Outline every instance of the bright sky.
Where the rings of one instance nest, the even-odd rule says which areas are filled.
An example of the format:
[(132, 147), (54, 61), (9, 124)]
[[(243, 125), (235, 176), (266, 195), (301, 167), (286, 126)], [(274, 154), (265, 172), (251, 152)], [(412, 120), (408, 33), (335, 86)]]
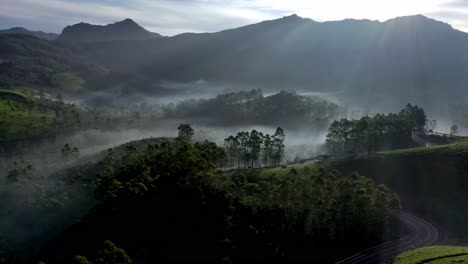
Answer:
[(126, 18), (131, 18), (141, 25), (150, 30), (165, 35), (173, 35), (185, 32), (213, 32), (229, 28), (237, 27), (270, 19), (278, 18), (296, 13), (300, 16), (310, 18), (318, 21), (341, 20), (346, 18), (378, 20), (382, 21), (399, 16), (422, 14), (432, 18), (446, 22), (458, 29), (468, 32), (468, 0), (0, 0), (0, 29), (9, 28), (15, 26), (22, 26), (32, 30), (40, 30), (60, 33), (65, 26), (81, 22), (86, 22), (96, 24), (107, 24), (122, 20)]

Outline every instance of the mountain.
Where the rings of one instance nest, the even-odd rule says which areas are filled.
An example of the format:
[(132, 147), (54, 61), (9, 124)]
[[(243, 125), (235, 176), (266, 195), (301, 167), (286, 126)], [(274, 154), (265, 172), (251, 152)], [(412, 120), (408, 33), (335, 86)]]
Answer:
[(58, 34), (52, 33), (46, 33), (42, 31), (30, 31), (24, 28), (20, 27), (16, 27), (12, 28), (3, 30), (0, 30), (0, 34), (16, 34), (31, 35), (40, 38), (49, 40), (53, 40), (57, 38), (58, 36)]
[[(79, 56), (81, 61), (102, 67), (109, 75), (98, 80), (86, 80), (86, 85), (102, 89), (120, 89), (135, 92), (154, 92), (162, 81), (189, 83), (201, 79), (213, 84), (240, 85), (247, 88), (261, 88), (265, 90), (293, 89), (301, 91), (325, 92), (340, 96), (360, 105), (381, 107), (379, 111), (394, 110), (409, 102), (432, 107), (437, 107), (458, 101), (468, 100), (466, 90), (468, 78), (465, 72), (468, 67), (468, 34), (454, 29), (450, 25), (419, 15), (395, 18), (384, 22), (348, 19), (341, 21), (319, 22), (294, 15), (215, 33), (186, 33), (170, 37), (159, 37), (148, 32), (129, 19), (107, 26), (96, 26), (80, 24), (66, 28), (56, 44), (61, 49), (68, 49), (69, 53)], [(125, 39), (128, 41), (110, 41), (114, 39)], [(25, 64), (17, 64), (19, 71)], [(135, 34), (123, 34), (128, 31)], [(39, 76), (48, 76), (46, 72)]]
[(167, 38), (153, 39), (141, 42), (99, 43), (87, 45), (85, 50), (88, 57), (100, 64), (106, 65), (121, 72), (134, 73), (146, 77), (148, 84), (160, 80), (168, 80), (184, 82), (202, 79), (213, 82), (244, 84), (264, 88), (288, 88), (312, 91), (343, 92), (348, 96), (362, 97), (365, 101), (376, 101), (376, 98), (392, 98), (383, 102), (401, 103), (416, 100), (431, 104), (435, 97), (439, 99), (460, 98), (466, 95), (465, 89), (468, 85), (468, 80), (464, 69), (468, 68), (468, 34), (454, 29), (449, 25), (420, 15), (396, 18), (383, 22), (367, 20), (355, 20), (349, 19), (341, 21), (318, 22), (294, 15), (239, 28), (213, 33), (204, 33), (198, 34), (188, 33)]
[(87, 24), (88, 23), (81, 23), (65, 27), (58, 39), (59, 41), (70, 42), (95, 42), (104, 41), (127, 40), (141, 40), (159, 38), (163, 37), (159, 34), (151, 32), (145, 29), (129, 18), (125, 20), (104, 26)]

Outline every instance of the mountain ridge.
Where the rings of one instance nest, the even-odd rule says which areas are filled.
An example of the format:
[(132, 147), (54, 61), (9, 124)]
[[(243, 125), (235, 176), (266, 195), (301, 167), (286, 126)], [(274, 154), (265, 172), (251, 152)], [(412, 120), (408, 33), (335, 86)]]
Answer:
[[(339, 93), (347, 97), (366, 102), (368, 101), (402, 105), (411, 102), (429, 106), (437, 101), (468, 100), (465, 90), (468, 82), (464, 69), (468, 68), (468, 34), (455, 29), (445, 23), (420, 15), (395, 18), (384, 21), (350, 19), (339, 21), (319, 22), (293, 15), (281, 18), (212, 33), (185, 33), (169, 37), (127, 39), (123, 41), (65, 41), (60, 44), (90, 63), (109, 69), (109, 76), (93, 87), (126, 87), (131, 90), (149, 92), (159, 87), (158, 83), (165, 81), (187, 83), (199, 80), (215, 83), (261, 88), (266, 90), (291, 89), (306, 91)], [(134, 21), (124, 20), (116, 23), (118, 28), (135, 28)], [(80, 27), (96, 27), (81, 22)]]
[(1, 30), (0, 29), (0, 34), (18, 34), (29, 35), (44, 39), (51, 40), (52, 40), (56, 39), (59, 35), (55, 33), (49, 33), (41, 31), (31, 31), (23, 27), (12, 27), (12, 28)]
[(95, 25), (83, 22), (65, 27), (58, 38), (58, 41), (69, 42), (96, 42), (105, 41), (128, 40), (143, 40), (163, 37), (162, 35), (148, 31), (131, 19), (128, 18), (121, 21), (106, 25)]

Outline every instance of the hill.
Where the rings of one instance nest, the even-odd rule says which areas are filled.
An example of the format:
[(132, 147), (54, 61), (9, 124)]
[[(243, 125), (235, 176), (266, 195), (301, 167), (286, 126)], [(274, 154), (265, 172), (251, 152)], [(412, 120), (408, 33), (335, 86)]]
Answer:
[(104, 69), (94, 64), (90, 63), (77, 52), (56, 42), (38, 38), (29, 35), (17, 34), (0, 35), (0, 87), (5, 88), (13, 88), (16, 86), (27, 86), (38, 90), (42, 88), (47, 91), (57, 94), (78, 91), (85, 87), (91, 87), (90, 83), (86, 84), (85, 81), (90, 81), (97, 78), (105, 73)]
[(376, 182), (386, 184), (400, 196), (403, 208), (433, 222), (441, 228), (443, 234), (442, 238), (443, 242), (460, 243), (468, 243), (468, 226), (466, 221), (468, 209), (468, 187), (466, 181), (468, 158), (468, 141), (462, 141), (455, 144), (397, 151), (387, 152), (371, 155), (354, 155), (339, 157), (323, 163), (325, 167), (334, 168), (346, 174), (354, 172), (370, 177)]
[[(78, 110), (73, 106), (61, 102), (34, 98), (38, 95), (26, 87), (17, 87), (17, 90), (0, 90), (0, 153), (10, 151), (17, 147), (18, 143), (54, 135), (56, 135), (60, 132), (71, 130), (77, 126), (78, 118)], [(28, 95), (21, 92), (22, 89), (32, 94)]]
[(282, 91), (273, 95), (264, 96), (261, 90), (250, 90), (252, 91), (234, 92), (219, 95), (214, 98), (182, 101), (178, 103), (173, 107), (167, 106), (164, 107), (164, 118), (179, 119), (197, 120), (196, 123), (205, 123), (211, 125), (228, 127), (229, 126), (252, 125), (279, 126), (289, 128), (312, 127), (316, 129), (322, 129), (326, 127), (328, 123), (339, 115), (341, 110), (338, 105), (318, 97), (311, 97), (298, 95), (293, 91)]
[(0, 34), (18, 34), (29, 35), (44, 39), (51, 40), (53, 40), (57, 38), (58, 36), (58, 34), (54, 33), (48, 33), (41, 31), (31, 31), (27, 29), (20, 27), (16, 27), (12, 28), (3, 30), (0, 30)]
[(61, 35), (58, 38), (59, 41), (74, 42), (95, 42), (104, 41), (127, 40), (141, 40), (157, 38), (161, 38), (162, 36), (156, 33), (150, 32), (139, 25), (131, 19), (125, 19), (125, 20), (104, 26), (87, 24), (88, 23), (81, 23), (70, 26), (64, 28)]

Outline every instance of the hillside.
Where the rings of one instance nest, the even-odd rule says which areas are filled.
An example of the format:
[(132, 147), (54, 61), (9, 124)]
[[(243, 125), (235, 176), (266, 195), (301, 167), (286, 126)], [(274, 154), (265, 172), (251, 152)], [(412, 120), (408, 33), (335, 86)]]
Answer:
[[(0, 154), (17, 147), (16, 143), (56, 135), (60, 132), (71, 130), (77, 126), (79, 114), (77, 109), (70, 105), (64, 104), (63, 102), (53, 101), (46, 99), (38, 99), (35, 91), (26, 87), (16, 87), (16, 90), (0, 90)], [(29, 95), (23, 94), (23, 90), (29, 92)]]
[(86, 23), (81, 23), (70, 26), (64, 28), (61, 35), (58, 38), (59, 41), (72, 42), (94, 42), (105, 41), (128, 40), (141, 40), (157, 38), (161, 38), (162, 36), (156, 33), (150, 32), (139, 25), (131, 19), (124, 19), (126, 20), (103, 26), (97, 25), (93, 25)]
[(443, 242), (468, 243), (468, 225), (466, 221), (468, 209), (468, 187), (466, 179), (468, 168), (468, 142), (463, 141), (455, 144), (424, 148), (396, 151), (370, 155), (354, 155), (336, 158), (324, 163), (324, 166), (336, 169), (346, 174), (356, 171), (360, 174), (370, 177), (378, 183), (386, 184), (400, 196), (403, 208), (435, 223), (442, 231), (441, 239)]
[(253, 125), (278, 126), (289, 128), (303, 128), (308, 126), (317, 129), (322, 129), (326, 127), (328, 123), (339, 115), (341, 109), (338, 105), (318, 97), (310, 97), (298, 95), (293, 91), (282, 91), (273, 95), (264, 96), (261, 90), (250, 90), (252, 91), (235, 92), (218, 95), (214, 98), (182, 101), (174, 105), (174, 107), (164, 106), (164, 117), (172, 119), (181, 119), (198, 120), (193, 123), (201, 123), (224, 127), (244, 125)]
[(13, 88), (16, 86), (26, 86), (34, 88), (38, 91), (42, 88), (46, 91), (51, 92), (55, 95), (59, 93), (63, 94), (73, 92), (77, 92), (85, 88), (92, 87), (91, 81), (97, 79), (105, 75), (105, 68), (90, 63), (77, 52), (54, 41), (50, 41), (27, 35), (15, 34), (0, 35), (0, 87), (5, 88)]
[(48, 33), (41, 31), (31, 31), (25, 28), (19, 27), (15, 27), (8, 29), (0, 30), (0, 34), (19, 34), (35, 36), (36, 37), (49, 40), (53, 40), (57, 38), (58, 36), (58, 34), (54, 33)]
[(396, 257), (393, 264), (415, 264), (422, 263), (439, 264), (460, 263), (464, 263), (468, 262), (468, 247), (462, 247), (440, 246), (432, 246), (423, 248), (411, 250), (403, 253)]

